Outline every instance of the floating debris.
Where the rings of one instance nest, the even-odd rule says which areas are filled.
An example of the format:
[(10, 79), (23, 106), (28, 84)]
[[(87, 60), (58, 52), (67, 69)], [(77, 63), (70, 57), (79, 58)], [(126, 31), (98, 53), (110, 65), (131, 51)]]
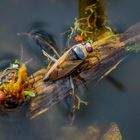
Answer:
[(13, 63), (13, 64), (2, 72), (0, 79), (0, 107), (2, 107), (4, 109), (9, 110), (9, 111), (18, 107), (24, 103), (28, 98), (28, 101), (30, 97), (34, 97), (35, 95), (32, 90), (28, 88), (27, 77), (27, 69), (25, 65), (25, 64), (20, 65), (19, 63)]

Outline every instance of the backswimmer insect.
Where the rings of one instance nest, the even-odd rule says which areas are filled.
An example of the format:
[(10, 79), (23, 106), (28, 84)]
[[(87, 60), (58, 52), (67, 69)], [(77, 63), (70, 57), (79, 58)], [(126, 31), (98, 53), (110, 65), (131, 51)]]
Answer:
[(50, 69), (46, 75), (44, 79), (45, 80), (56, 80), (65, 76), (69, 75), (82, 63), (83, 63), (86, 58), (87, 58), (88, 54), (92, 52), (93, 50), (93, 49), (90, 43), (88, 43), (84, 42), (84, 43), (77, 44), (73, 46), (72, 47), (72, 48), (65, 52), (56, 62)]

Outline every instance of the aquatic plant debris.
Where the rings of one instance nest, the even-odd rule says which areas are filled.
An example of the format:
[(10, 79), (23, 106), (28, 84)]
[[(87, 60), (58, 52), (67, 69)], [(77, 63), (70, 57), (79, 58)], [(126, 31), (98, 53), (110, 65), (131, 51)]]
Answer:
[(74, 34), (80, 34), (82, 36), (97, 40), (109, 35), (113, 34), (113, 32), (111, 28), (107, 26), (106, 21), (105, 12), (104, 14), (103, 4), (102, 0), (96, 0), (92, 2), (94, 4), (91, 4), (86, 6), (85, 4), (83, 11), (80, 12), (85, 13), (80, 16), (80, 18), (75, 18), (74, 26), (72, 27), (71, 28), (71, 33), (69, 37), (70, 40)]
[(1, 76), (0, 93), (0, 101), (1, 105), (3, 105), (8, 108), (9, 107), (8, 103), (10, 103), (11, 107), (13, 102), (14, 105), (15, 103), (18, 104), (18, 101), (19, 103), (24, 102), (24, 101), (27, 96), (32, 97), (36, 96), (35, 95), (32, 90), (27, 88), (27, 69), (25, 65), (26, 64), (22, 64), (22, 65), (18, 67), (20, 68), (16, 67), (15, 68), (16, 64), (13, 64), (13, 67), (5, 70), (4, 71)]

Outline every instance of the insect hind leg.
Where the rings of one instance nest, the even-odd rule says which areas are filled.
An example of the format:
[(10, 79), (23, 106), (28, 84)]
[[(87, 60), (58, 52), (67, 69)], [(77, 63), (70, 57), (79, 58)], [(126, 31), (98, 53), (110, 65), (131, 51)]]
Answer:
[(70, 76), (70, 82), (72, 90), (71, 93), (73, 100), (73, 105), (72, 116), (72, 120), (71, 124), (73, 124), (75, 119), (76, 111), (77, 110), (79, 110), (81, 105), (82, 104), (86, 105), (89, 104), (85, 101), (84, 101), (76, 94), (75, 89), (75, 88), (72, 76)]
[(88, 87), (85, 79), (79, 75), (77, 77), (76, 75), (76, 80), (79, 80), (85, 89), (86, 88), (88, 91)]

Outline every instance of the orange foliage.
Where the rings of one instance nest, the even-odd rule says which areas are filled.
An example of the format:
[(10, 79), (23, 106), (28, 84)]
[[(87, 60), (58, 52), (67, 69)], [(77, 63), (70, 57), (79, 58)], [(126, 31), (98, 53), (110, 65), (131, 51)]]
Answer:
[[(13, 80), (11, 80), (7, 83), (3, 83), (0, 87), (0, 91), (4, 93), (6, 96), (7, 97), (13, 97), (17, 99), (20, 99), (24, 97), (22, 93), (23, 93), (25, 85), (25, 83), (27, 79), (27, 70), (25, 64), (24, 64), (19, 68), (18, 73), (18, 74), (13, 76), (16, 76), (11, 79)], [(17, 79), (15, 82), (16, 77)]]

